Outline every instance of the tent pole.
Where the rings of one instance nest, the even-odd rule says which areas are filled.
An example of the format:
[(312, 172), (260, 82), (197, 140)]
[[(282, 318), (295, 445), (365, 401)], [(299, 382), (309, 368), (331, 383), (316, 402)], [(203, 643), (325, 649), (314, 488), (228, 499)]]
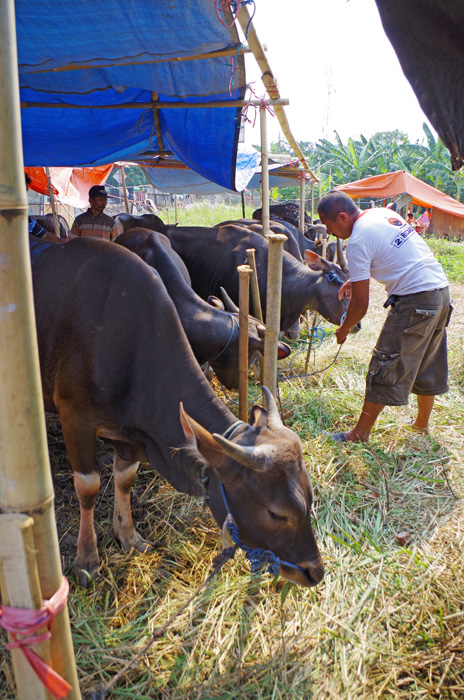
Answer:
[(241, 191), (241, 199), (242, 213), (242, 217), (245, 218), (246, 218), (245, 211), (245, 200), (244, 193), (245, 192)]
[(266, 117), (266, 107), (260, 107), (260, 126), (261, 148), (261, 169), (262, 173), (261, 177), (262, 201), (262, 226), (263, 230), (262, 234), (266, 239), (269, 234), (269, 221), (270, 217), (269, 202), (269, 181), (268, 158), (267, 122)]
[(315, 223), (314, 222), (314, 181), (312, 181), (311, 184), (311, 224)]
[(237, 268), (239, 275), (239, 419), (247, 423), (248, 405), (247, 399), (248, 379), (248, 334), (249, 312), (249, 292), (251, 269), (248, 265), (241, 265)]
[(49, 168), (50, 167), (46, 166), (45, 171), (47, 179), (49, 194), (50, 201), (54, 223), (55, 231), (55, 235), (60, 238), (60, 232), (58, 218), (57, 216), (54, 195), (50, 175)]
[(130, 214), (129, 208), (129, 204), (125, 179), (126, 177), (125, 173), (124, 166), (121, 166), (121, 179), (125, 204), (126, 213)]
[[(23, 165), (14, 0), (0, 0), (0, 165), (0, 258), (3, 262), (0, 268), (0, 387), (2, 398), (0, 405), (0, 509), (5, 513), (25, 513), (31, 515), (34, 521), (33, 530), (41, 592), (43, 599), (51, 598), (63, 582), (54, 510), (54, 495), (48, 454), (35, 327), (27, 219), (28, 211)], [(67, 607), (55, 618), (50, 643), (53, 668), (71, 684), (72, 688), (66, 700), (81, 700), (71, 636)]]
[(277, 388), (277, 349), (280, 331), (282, 276), (283, 245), (287, 239), (286, 235), (270, 233), (268, 239), (269, 243), (266, 304), (266, 326), (264, 344), (263, 384), (276, 396)]
[(300, 196), (299, 219), (299, 225), (300, 231), (304, 233), (305, 229), (305, 176), (304, 172), (301, 172), (300, 189)]

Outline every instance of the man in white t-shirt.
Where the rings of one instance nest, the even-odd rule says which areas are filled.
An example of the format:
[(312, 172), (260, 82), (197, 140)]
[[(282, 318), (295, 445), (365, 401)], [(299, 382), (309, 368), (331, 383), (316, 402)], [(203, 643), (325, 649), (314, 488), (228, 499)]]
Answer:
[(448, 283), (442, 268), (424, 241), (404, 219), (390, 209), (368, 209), (362, 212), (345, 193), (333, 191), (321, 198), (318, 209), (321, 222), (326, 225), (328, 233), (348, 242), (346, 250), (351, 278), (341, 287), (339, 296), (349, 298), (350, 302), (345, 319), (336, 332), (338, 344), (345, 342), (350, 329), (364, 317), (369, 305), (369, 286), (371, 277), (385, 285), (388, 298), (384, 306), (390, 310), (374, 349), (366, 381), (366, 392), (362, 412), (354, 428), (346, 432), (331, 433), (331, 439), (338, 442), (355, 441), (367, 442), (376, 420), (385, 405), (406, 405), (410, 392), (417, 395), (418, 412), (412, 426), (423, 432), (427, 432), (435, 395), (445, 393), (448, 389), (446, 330), (451, 312)]

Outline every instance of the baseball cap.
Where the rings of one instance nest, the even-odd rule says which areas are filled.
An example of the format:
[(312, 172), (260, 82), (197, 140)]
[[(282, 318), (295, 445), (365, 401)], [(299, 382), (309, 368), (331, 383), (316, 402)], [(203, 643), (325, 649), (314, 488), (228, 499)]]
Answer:
[(96, 185), (91, 187), (88, 194), (89, 194), (89, 198), (100, 197), (107, 197), (108, 195), (107, 191), (103, 185)]

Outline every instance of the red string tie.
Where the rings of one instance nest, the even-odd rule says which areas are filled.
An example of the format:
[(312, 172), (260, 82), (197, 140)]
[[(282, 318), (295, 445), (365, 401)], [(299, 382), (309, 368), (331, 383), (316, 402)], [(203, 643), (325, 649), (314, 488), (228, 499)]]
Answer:
[[(44, 604), (41, 609), (35, 610), (4, 606), (0, 606), (0, 626), (11, 634), (13, 641), (6, 644), (8, 649), (19, 648), (43, 684), (57, 700), (66, 697), (72, 686), (53, 669), (46, 664), (30, 647), (47, 640), (51, 637), (51, 630), (55, 616), (63, 610), (66, 605), (69, 591), (69, 581), (63, 576), (61, 585), (54, 595), (48, 600), (44, 600)], [(37, 630), (47, 627), (47, 631), (37, 634)], [(19, 634), (22, 638), (18, 639)]]

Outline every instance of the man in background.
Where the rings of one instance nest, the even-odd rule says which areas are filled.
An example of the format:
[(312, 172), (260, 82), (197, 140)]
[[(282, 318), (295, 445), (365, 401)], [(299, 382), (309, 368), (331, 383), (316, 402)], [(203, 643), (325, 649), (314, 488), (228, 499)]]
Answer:
[(107, 192), (104, 186), (100, 185), (95, 185), (90, 188), (89, 193), (89, 200), (90, 206), (88, 210), (82, 214), (78, 215), (75, 219), (70, 232), (71, 237), (84, 236), (90, 236), (97, 237), (112, 241), (121, 231), (116, 222), (112, 217), (104, 213), (107, 203)]
[(368, 310), (370, 276), (385, 285), (388, 296), (384, 306), (389, 312), (374, 349), (367, 376), (365, 398), (361, 414), (354, 428), (345, 432), (331, 433), (330, 438), (336, 442), (368, 442), (371, 430), (385, 405), (395, 406), (407, 405), (410, 392), (417, 395), (418, 412), (411, 426), (422, 432), (427, 432), (435, 395), (448, 392), (448, 372), (446, 330), (451, 312), (448, 283), (442, 268), (422, 238), (398, 213), (386, 208), (368, 209), (362, 212), (344, 192), (331, 191), (322, 198), (318, 207), (321, 222), (326, 225), (328, 233), (348, 242), (346, 249), (351, 279), (342, 285), (339, 294), (340, 300), (345, 294), (350, 301), (346, 316), (336, 332), (337, 343), (344, 343), (351, 328), (363, 318)]

